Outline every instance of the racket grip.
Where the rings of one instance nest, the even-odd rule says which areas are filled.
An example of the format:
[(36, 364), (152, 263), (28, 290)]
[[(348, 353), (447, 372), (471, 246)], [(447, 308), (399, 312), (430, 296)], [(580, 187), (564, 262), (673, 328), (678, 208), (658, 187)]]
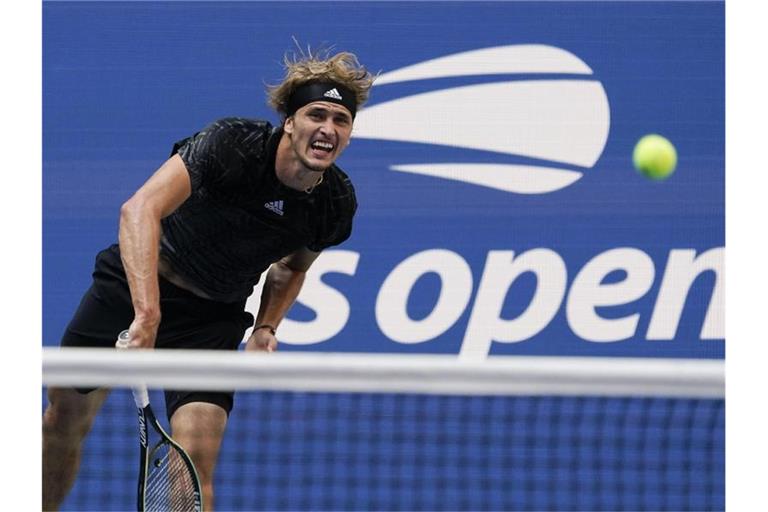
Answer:
[(130, 334), (128, 330), (123, 330), (118, 336), (115, 346), (119, 349), (124, 349), (129, 347), (130, 343)]
[[(131, 389), (136, 406), (140, 409), (144, 409), (149, 403), (149, 395), (146, 386), (140, 385)], [(130, 344), (130, 335), (128, 330), (124, 330), (119, 334), (115, 346), (119, 349), (128, 349)]]

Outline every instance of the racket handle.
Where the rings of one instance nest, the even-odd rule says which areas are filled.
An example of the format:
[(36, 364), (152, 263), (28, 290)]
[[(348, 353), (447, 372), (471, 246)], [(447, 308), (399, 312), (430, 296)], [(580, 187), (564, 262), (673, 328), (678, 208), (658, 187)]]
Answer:
[(122, 330), (118, 336), (116, 343), (116, 348), (120, 349), (124, 349), (129, 347), (130, 343), (130, 334), (128, 330)]
[[(144, 409), (149, 403), (149, 395), (146, 386), (141, 385), (131, 389), (136, 406), (140, 409)], [(130, 344), (130, 334), (128, 330), (123, 330), (118, 336), (115, 346), (119, 349), (128, 349)]]

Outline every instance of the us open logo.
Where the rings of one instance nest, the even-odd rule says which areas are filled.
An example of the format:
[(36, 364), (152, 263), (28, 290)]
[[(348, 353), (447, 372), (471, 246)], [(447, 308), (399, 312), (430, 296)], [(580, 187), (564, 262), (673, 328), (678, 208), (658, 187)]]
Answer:
[[(403, 97), (366, 107), (357, 115), (354, 133), (355, 138), (396, 141), (447, 146), (500, 153), (499, 161), (494, 163), (452, 162), (417, 163), (393, 162), (389, 170), (458, 181), (518, 194), (544, 194), (564, 188), (579, 180), (598, 161), (607, 141), (610, 125), (610, 110), (605, 90), (588, 65), (568, 51), (547, 45), (509, 45), (467, 51), (422, 62), (380, 75), (376, 85), (440, 78), (474, 76), (488, 77), (489, 82), (448, 88)], [(505, 163), (511, 156), (532, 159), (532, 163)], [(522, 75), (520, 80), (505, 78), (516, 74)]]

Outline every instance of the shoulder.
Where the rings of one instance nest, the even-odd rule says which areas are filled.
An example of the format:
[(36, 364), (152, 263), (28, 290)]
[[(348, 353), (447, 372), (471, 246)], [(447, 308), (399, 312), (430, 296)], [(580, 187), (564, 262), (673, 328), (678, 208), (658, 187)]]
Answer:
[(268, 133), (272, 127), (271, 123), (265, 120), (241, 117), (223, 117), (213, 121), (206, 129), (212, 129), (225, 130), (237, 133), (249, 133), (261, 131)]
[(239, 149), (241, 153), (263, 150), (273, 128), (269, 122), (262, 120), (239, 117), (224, 117), (210, 123), (201, 130), (175, 143), (172, 150), (172, 155), (185, 147), (187, 153), (192, 150), (209, 152), (226, 150), (234, 148)]
[(214, 121), (210, 124), (200, 133), (205, 134), (223, 143), (241, 148), (254, 150), (263, 148), (272, 130), (272, 126), (269, 122), (262, 120), (239, 117), (225, 117)]
[(191, 177), (193, 192), (201, 185), (222, 187), (231, 184), (237, 184), (248, 175), (248, 170), (254, 167), (255, 163), (263, 161), (272, 127), (269, 122), (260, 120), (238, 117), (226, 117), (214, 121), (192, 136), (175, 144), (173, 151), (178, 153), (184, 162)]

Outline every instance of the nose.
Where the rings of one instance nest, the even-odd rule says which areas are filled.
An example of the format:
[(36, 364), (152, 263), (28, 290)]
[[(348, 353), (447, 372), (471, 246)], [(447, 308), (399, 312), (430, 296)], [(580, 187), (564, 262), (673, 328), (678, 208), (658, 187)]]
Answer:
[(324, 120), (320, 127), (320, 131), (324, 136), (332, 135), (334, 132), (333, 120), (329, 118)]

